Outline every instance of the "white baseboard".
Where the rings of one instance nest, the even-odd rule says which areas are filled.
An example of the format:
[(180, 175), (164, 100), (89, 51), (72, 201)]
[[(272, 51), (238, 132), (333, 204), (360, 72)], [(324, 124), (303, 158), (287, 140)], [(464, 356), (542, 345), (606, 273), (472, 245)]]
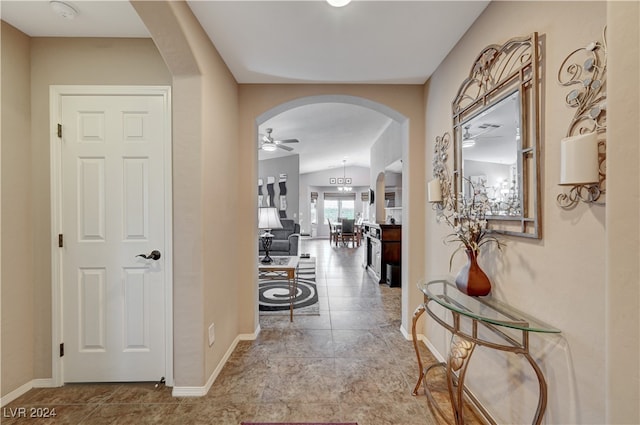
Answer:
[(405, 329), (403, 325), (400, 326), (400, 331), (406, 340), (412, 341), (410, 340), (414, 339), (412, 338), (412, 334)]
[(208, 379), (206, 385), (199, 387), (192, 387), (174, 386), (172, 392), (172, 397), (201, 397), (206, 395), (231, 355), (240, 341), (251, 340), (255, 340), (260, 332), (260, 326), (258, 325), (254, 333), (250, 334), (239, 334), (235, 339), (221, 360)]
[(16, 389), (7, 394), (0, 399), (0, 406), (4, 407), (5, 406), (20, 397), (33, 388), (48, 388), (55, 387), (54, 383), (52, 378), (44, 378), (42, 379), (34, 379), (22, 385)]
[(41, 379), (35, 379), (32, 381), (33, 385), (33, 388), (50, 388), (57, 387), (55, 386), (53, 378), (45, 378)]
[[(443, 362), (445, 361), (444, 357), (435, 347), (428, 339), (424, 334), (417, 334), (417, 340), (423, 342), (436, 358), (438, 361)], [(401, 325), (400, 330), (403, 335), (405, 339), (410, 341), (413, 340), (412, 334), (409, 332)]]
[[(198, 387), (182, 387), (174, 386), (172, 392), (173, 397), (197, 397), (206, 395), (224, 366), (240, 341), (255, 340), (261, 331), (259, 324), (254, 333), (248, 334), (241, 334), (237, 336), (227, 351), (218, 365), (209, 378), (204, 386)], [(0, 397), (0, 407), (3, 407), (20, 397), (33, 388), (49, 388), (56, 387), (52, 378), (45, 378), (41, 379), (34, 379), (22, 385), (4, 396)]]
[(419, 337), (422, 341), (436, 358), (439, 362), (446, 362), (445, 358), (444, 357), (435, 347), (424, 335), (420, 335)]
[(4, 407), (5, 406), (15, 400), (19, 397), (23, 395), (34, 387), (33, 380), (22, 385), (4, 396), (0, 400), (0, 406)]

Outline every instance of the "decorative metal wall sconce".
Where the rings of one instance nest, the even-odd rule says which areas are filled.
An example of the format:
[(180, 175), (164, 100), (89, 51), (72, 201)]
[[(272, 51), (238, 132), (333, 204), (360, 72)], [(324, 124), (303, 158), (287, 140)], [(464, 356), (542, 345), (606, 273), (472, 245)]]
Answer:
[(433, 209), (440, 213), (445, 210), (453, 210), (452, 196), (452, 183), (446, 163), (448, 158), (448, 152), (451, 139), (450, 134), (447, 132), (440, 136), (436, 137), (434, 148), (433, 169), (433, 177), (435, 178), (428, 183), (428, 202), (432, 203)]
[(558, 82), (564, 87), (577, 86), (566, 95), (565, 101), (568, 106), (577, 109), (571, 122), (566, 137), (561, 142), (561, 180), (559, 184), (572, 187), (568, 193), (562, 193), (557, 196), (557, 204), (564, 209), (572, 209), (581, 201), (587, 203), (596, 203), (605, 192), (606, 170), (606, 69), (607, 61), (606, 26), (603, 31), (602, 42), (595, 41), (570, 53), (563, 62), (558, 72)]

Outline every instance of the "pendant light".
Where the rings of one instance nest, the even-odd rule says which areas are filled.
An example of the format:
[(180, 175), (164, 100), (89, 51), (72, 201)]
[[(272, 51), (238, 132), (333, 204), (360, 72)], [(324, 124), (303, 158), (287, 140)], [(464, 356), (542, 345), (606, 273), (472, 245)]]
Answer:
[(347, 186), (346, 181), (346, 159), (343, 159), (343, 186), (339, 186), (338, 189), (339, 191), (344, 192), (348, 192), (352, 191), (352, 187), (351, 186)]

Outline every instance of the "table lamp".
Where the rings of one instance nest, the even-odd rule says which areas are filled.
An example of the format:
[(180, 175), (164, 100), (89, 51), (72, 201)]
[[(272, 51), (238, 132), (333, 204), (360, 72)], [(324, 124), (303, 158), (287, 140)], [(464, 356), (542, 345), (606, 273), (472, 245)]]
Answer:
[(274, 235), (269, 232), (273, 229), (282, 229), (283, 227), (279, 219), (279, 213), (276, 207), (260, 207), (258, 213), (258, 226), (260, 230), (264, 230), (264, 234), (260, 235), (265, 253), (265, 256), (261, 259), (261, 263), (266, 264), (271, 263), (272, 259), (269, 255), (270, 248), (273, 240)]

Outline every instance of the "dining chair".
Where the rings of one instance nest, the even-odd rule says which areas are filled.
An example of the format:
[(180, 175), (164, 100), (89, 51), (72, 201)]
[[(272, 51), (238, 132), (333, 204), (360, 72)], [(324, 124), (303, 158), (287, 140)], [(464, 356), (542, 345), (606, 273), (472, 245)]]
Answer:
[(357, 219), (355, 223), (355, 227), (354, 231), (356, 236), (356, 241), (358, 247), (359, 245), (360, 247), (362, 238), (363, 232), (363, 220), (361, 217)]
[(334, 240), (337, 245), (338, 239), (338, 235), (334, 225), (331, 222), (329, 218), (327, 218), (327, 222), (329, 227), (329, 238), (330, 246)]
[(342, 219), (342, 228), (340, 236), (342, 244), (348, 247), (348, 242), (350, 239), (354, 248), (356, 247), (355, 219)]

